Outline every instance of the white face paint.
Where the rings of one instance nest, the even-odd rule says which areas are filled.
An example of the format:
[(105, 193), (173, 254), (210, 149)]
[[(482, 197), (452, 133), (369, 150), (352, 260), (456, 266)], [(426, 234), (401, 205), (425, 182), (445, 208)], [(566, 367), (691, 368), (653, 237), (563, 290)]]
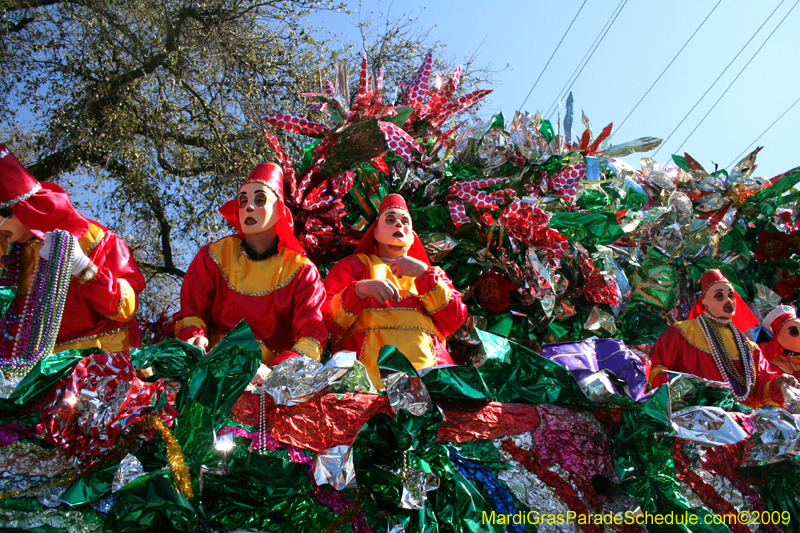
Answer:
[(239, 220), (244, 234), (254, 234), (262, 232), (274, 226), (279, 219), (280, 214), (276, 208), (278, 198), (268, 187), (261, 183), (253, 182), (244, 184), (240, 189), (238, 197), (239, 205)]
[(732, 285), (727, 282), (718, 281), (712, 284), (706, 292), (702, 302), (712, 315), (719, 318), (730, 318), (734, 316), (736, 311), (736, 306), (735, 293)]
[(414, 241), (412, 221), (409, 213), (403, 209), (395, 208), (387, 210), (380, 214), (374, 233), (375, 240), (379, 243), (389, 246), (397, 247), (410, 248)]

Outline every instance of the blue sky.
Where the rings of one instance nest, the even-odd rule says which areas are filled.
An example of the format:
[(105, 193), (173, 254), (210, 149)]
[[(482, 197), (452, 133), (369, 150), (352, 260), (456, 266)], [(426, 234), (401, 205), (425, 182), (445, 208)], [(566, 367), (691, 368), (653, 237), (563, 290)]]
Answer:
[[(800, 27), (800, 0), (718, 0), (674, 1), (633, 0), (493, 1), (466, 0), (458, 3), (402, 1), (350, 3), (350, 10), (366, 12), (380, 9), (390, 15), (419, 14), (419, 24), (432, 28), (429, 40), (447, 44), (447, 53), (462, 61), (478, 50), (477, 64), (490, 64), (496, 69), (508, 67), (497, 75), (498, 84), (480, 113), (486, 116), (502, 111), (508, 119), (519, 108), (582, 4), (581, 12), (523, 108), (531, 113), (549, 108), (616, 8), (622, 5), (619, 15), (572, 87), (576, 117), (574, 129), (580, 127), (580, 110), (586, 112), (596, 133), (613, 120), (615, 134), (611, 142), (617, 144), (647, 135), (666, 139), (773, 11), (771, 17), (655, 157), (660, 164), (672, 153), (688, 152), (711, 171), (715, 162), (722, 168), (731, 168), (733, 160), (800, 97), (800, 61), (796, 35)], [(770, 177), (800, 165), (795, 125), (800, 119), (800, 102), (757, 142), (765, 147), (759, 155), (756, 175)], [(310, 22), (333, 32), (353, 33), (351, 22), (358, 14), (328, 13), (314, 15)], [(621, 123), (710, 12), (706, 22), (621, 128)], [(700, 121), (773, 31), (773, 35), (707, 117)], [(638, 155), (626, 159), (638, 168)]]

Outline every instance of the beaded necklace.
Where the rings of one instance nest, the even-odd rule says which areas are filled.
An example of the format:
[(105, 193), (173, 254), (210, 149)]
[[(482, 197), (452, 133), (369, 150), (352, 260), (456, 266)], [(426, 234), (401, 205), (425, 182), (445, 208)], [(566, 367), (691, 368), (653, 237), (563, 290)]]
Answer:
[[(39, 360), (50, 355), (53, 349), (60, 326), (68, 289), (71, 278), (71, 261), (73, 253), (74, 241), (68, 232), (57, 230), (52, 233), (52, 251), (50, 260), (45, 260), (37, 257), (31, 282), (31, 288), (25, 298), (22, 312), (18, 314), (11, 313), (11, 308), (0, 321), (0, 370), (7, 378), (23, 376), (33, 368)], [(0, 280), (3, 285), (17, 287), (20, 274), (20, 246), (13, 242), (5, 261), (6, 267)], [(14, 325), (18, 325), (16, 335), (11, 335)], [(6, 356), (10, 348), (10, 357)]]
[[(750, 397), (755, 383), (755, 366), (750, 348), (744, 335), (734, 326), (729, 319), (715, 317), (706, 312), (697, 318), (711, 351), (712, 357), (719, 371), (729, 385), (736, 400), (741, 402)], [(731, 329), (741, 359), (744, 375), (738, 370), (726, 348), (720, 332), (720, 326), (726, 326)]]

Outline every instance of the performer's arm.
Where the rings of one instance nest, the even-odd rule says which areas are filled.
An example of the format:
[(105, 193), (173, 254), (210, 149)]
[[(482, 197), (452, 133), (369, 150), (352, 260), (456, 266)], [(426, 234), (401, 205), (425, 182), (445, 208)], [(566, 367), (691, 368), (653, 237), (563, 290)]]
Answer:
[(350, 256), (338, 262), (329, 273), (326, 278), (324, 284), (326, 292), (326, 298), (323, 308), (325, 324), (332, 335), (343, 335), (368, 305), (370, 298), (361, 298), (355, 289), (358, 282), (368, 277), (368, 267), (361, 262), (357, 256)]
[(683, 338), (680, 332), (675, 326), (671, 326), (668, 330), (663, 333), (657, 340), (650, 354), (651, 364), (651, 368), (648, 380), (653, 389), (667, 382), (668, 376), (665, 370), (670, 370), (675, 369), (679, 360), (682, 356), (681, 351), (682, 342)]
[(175, 330), (175, 336), (181, 340), (188, 341), (194, 337), (200, 337), (207, 338), (207, 323), (216, 291), (216, 279), (218, 275), (218, 267), (213, 261), (206, 246), (199, 251), (190, 265), (184, 278), (181, 288), (181, 309), (176, 317)]
[(137, 298), (145, 286), (144, 278), (124, 241), (114, 234), (108, 233), (103, 239), (88, 255), (91, 262), (87, 268), (76, 276), (76, 280), (81, 286), (81, 293), (85, 295), (97, 312), (118, 322), (128, 322), (134, 317), (137, 307)]
[(438, 330), (445, 336), (451, 335), (461, 326), (466, 318), (467, 308), (461, 299), (461, 294), (456, 290), (444, 271), (437, 267), (430, 267), (423, 275), (415, 279), (416, 288), (423, 306), (432, 319)]
[(294, 335), (294, 343), (291, 349), (275, 356), (270, 364), (274, 366), (287, 359), (303, 355), (319, 361), (327, 339), (328, 333), (323, 321), (322, 310), (325, 300), (325, 291), (318, 270), (314, 264), (309, 262), (305, 264), (297, 274), (293, 282), (294, 287), (292, 294), (293, 313), (291, 318)]
[(768, 361), (759, 347), (755, 347), (752, 354), (755, 367), (756, 367), (756, 381), (753, 395), (751, 396), (758, 401), (753, 402), (755, 406), (762, 404), (769, 404), (781, 406), (785, 403), (782, 391), (775, 380), (784, 373), (781, 370), (773, 365)]

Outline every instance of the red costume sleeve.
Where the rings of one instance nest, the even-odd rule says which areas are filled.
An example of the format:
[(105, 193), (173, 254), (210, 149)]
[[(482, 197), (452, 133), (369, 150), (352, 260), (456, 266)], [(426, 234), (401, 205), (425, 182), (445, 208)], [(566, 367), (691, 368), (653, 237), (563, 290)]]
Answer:
[(292, 329), (294, 333), (294, 344), (291, 350), (287, 350), (277, 355), (270, 364), (274, 366), (287, 359), (300, 356), (302, 354), (317, 359), (311, 350), (303, 350), (310, 343), (317, 344), (319, 348), (317, 353), (321, 355), (327, 341), (328, 333), (324, 323), (322, 310), (326, 297), (326, 293), (317, 268), (314, 264), (309, 262), (304, 265), (294, 279), (294, 288), (292, 294), (293, 312), (292, 319)]
[(219, 275), (217, 266), (213, 261), (208, 251), (208, 246), (203, 246), (190, 265), (184, 278), (181, 288), (181, 310), (176, 316), (176, 337), (181, 340), (187, 341), (194, 336), (207, 336), (207, 325), (216, 289), (216, 280)]
[(91, 260), (97, 267), (98, 271), (94, 278), (83, 285), (80, 289), (81, 293), (87, 298), (98, 313), (119, 322), (129, 322), (134, 316), (137, 305), (137, 298), (145, 286), (145, 281), (143, 276), (124, 241), (115, 234), (108, 232), (102, 240), (88, 255)]
[(443, 270), (437, 267), (430, 267), (425, 273), (414, 281), (422, 303), (437, 328), (443, 336), (448, 336), (454, 333), (463, 323), (466, 318), (467, 308), (461, 299), (461, 295), (455, 288)]
[(782, 406), (784, 402), (783, 394), (778, 386), (773, 380), (783, 374), (779, 369), (772, 366), (763, 354), (758, 346), (753, 351), (753, 359), (756, 369), (756, 382), (753, 397), (755, 404), (768, 403), (772, 403), (776, 405)]
[(324, 320), (329, 332), (334, 335), (343, 335), (360, 314), (374, 298), (360, 298), (356, 292), (355, 286), (358, 281), (368, 279), (369, 271), (367, 266), (354, 255), (341, 260), (331, 269), (324, 282), (326, 297), (323, 307)]
[(664, 370), (676, 368), (682, 356), (682, 351), (681, 346), (687, 344), (681, 332), (674, 326), (670, 326), (657, 340), (650, 354), (651, 368), (649, 379), (651, 386), (655, 388), (667, 382), (668, 377)]

